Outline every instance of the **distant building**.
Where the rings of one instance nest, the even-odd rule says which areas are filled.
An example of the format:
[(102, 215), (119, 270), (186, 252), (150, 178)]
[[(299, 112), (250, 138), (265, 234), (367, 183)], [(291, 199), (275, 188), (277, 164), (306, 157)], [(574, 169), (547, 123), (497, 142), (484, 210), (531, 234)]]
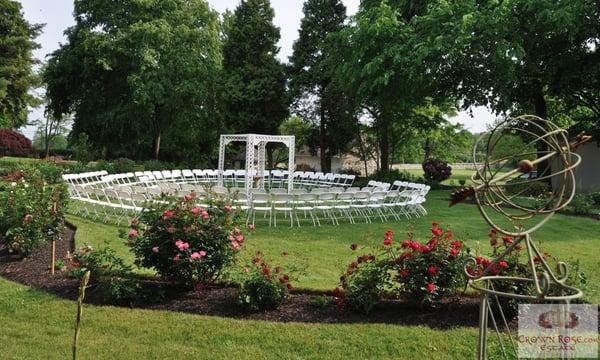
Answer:
[[(577, 190), (577, 192), (591, 192), (600, 191), (600, 147), (595, 141), (591, 141), (578, 147), (575, 152), (581, 156), (582, 160), (580, 164), (574, 171)], [(560, 180), (560, 176), (555, 176), (553, 179), (553, 186), (556, 187)], [(553, 168), (553, 172), (560, 171), (557, 167), (557, 163), (556, 161), (552, 163)]]

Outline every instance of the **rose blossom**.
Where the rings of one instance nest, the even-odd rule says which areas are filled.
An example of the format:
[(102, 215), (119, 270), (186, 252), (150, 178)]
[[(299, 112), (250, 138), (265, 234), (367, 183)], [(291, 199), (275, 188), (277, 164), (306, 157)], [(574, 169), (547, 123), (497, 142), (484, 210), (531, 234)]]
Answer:
[(210, 214), (206, 211), (202, 211), (201, 215), (204, 220), (208, 219), (209, 215)]
[(430, 265), (427, 270), (428, 272), (429, 273), (433, 275), (437, 274), (437, 268), (435, 266), (431, 265)]
[(27, 222), (31, 222), (33, 220), (33, 216), (30, 214), (26, 214), (24, 217), (24, 221)]
[(136, 236), (138, 235), (138, 231), (135, 229), (130, 229), (128, 235), (131, 236)]
[(190, 256), (192, 260), (196, 260), (202, 257), (201, 256), (198, 252), (193, 252)]
[(158, 253), (159, 252), (159, 248), (160, 247), (156, 246), (152, 248), (152, 252), (154, 253)]
[(240, 247), (239, 243), (236, 241), (232, 241), (231, 244), (234, 249), (239, 249)]
[(239, 235), (236, 237), (236, 241), (241, 242), (243, 242), (244, 238), (243, 235), (239, 234), (241, 235)]
[(223, 209), (225, 209), (223, 210), (227, 212), (231, 211), (232, 208), (231, 205), (225, 205)]
[(436, 289), (436, 285), (432, 283), (428, 283), (427, 285), (427, 289), (429, 293), (433, 293)]
[(255, 229), (255, 225), (253, 224), (249, 224), (248, 227), (250, 230), (254, 230)]
[(351, 250), (353, 250), (353, 251), (357, 249), (358, 248), (358, 244), (354, 243), (350, 245)]
[(170, 218), (174, 216), (174, 212), (171, 210), (165, 210), (163, 214), (163, 217), (166, 219)]
[(191, 210), (192, 213), (196, 215), (200, 212), (200, 209), (197, 207), (193, 207)]
[(432, 235), (438, 236), (442, 235), (442, 230), (438, 228), (434, 228), (430, 231), (434, 234)]

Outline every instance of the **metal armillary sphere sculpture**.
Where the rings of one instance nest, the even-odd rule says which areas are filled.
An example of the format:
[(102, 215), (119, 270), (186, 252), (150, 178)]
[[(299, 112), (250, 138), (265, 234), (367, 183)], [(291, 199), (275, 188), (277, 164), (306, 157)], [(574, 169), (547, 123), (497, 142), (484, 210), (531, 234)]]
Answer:
[[(581, 157), (571, 151), (591, 137), (580, 134), (573, 143), (569, 143), (567, 131), (546, 120), (530, 115), (525, 115), (503, 121), (478, 140), (474, 148), (474, 162), (483, 164), (472, 177), (474, 186), (458, 190), (452, 194), (451, 206), (472, 197), (486, 222), (497, 232), (513, 238), (513, 242), (501, 253), (479, 274), (473, 274), (466, 270), (476, 264), (473, 258), (465, 267), (470, 287), (481, 293), (479, 321), (480, 325), (478, 359), (486, 359), (488, 322), (491, 318), (493, 328), (499, 333), (490, 298), (497, 301), (501, 317), (507, 330), (508, 325), (497, 297), (503, 297), (521, 300), (566, 302), (583, 296), (581, 291), (565, 283), (568, 274), (566, 264), (559, 261), (555, 271), (551, 268), (538, 248), (531, 238), (531, 234), (545, 224), (555, 212), (564, 208), (572, 199), (575, 194), (575, 177), (573, 171), (581, 161)], [(493, 275), (492, 271), (510, 252), (525, 247), (531, 278)], [(522, 294), (499, 290), (500, 284), (533, 285), (533, 293)], [(503, 342), (499, 341), (502, 352), (507, 357)], [(516, 346), (510, 336), (512, 347), (516, 354)], [(549, 190), (548, 183), (552, 183), (554, 190)], [(535, 198), (527, 195), (536, 194)]]

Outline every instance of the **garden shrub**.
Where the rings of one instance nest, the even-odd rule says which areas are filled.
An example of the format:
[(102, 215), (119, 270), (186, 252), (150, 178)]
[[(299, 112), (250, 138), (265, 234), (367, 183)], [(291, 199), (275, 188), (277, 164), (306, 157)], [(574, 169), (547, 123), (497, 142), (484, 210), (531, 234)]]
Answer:
[(521, 196), (534, 197), (538, 197), (545, 194), (549, 193), (551, 191), (550, 186), (548, 183), (541, 181), (530, 181), (524, 182), (527, 180), (519, 178), (515, 178), (508, 181), (505, 188), (509, 194), (518, 194)]
[(125, 158), (120, 158), (113, 161), (112, 162), (112, 169), (114, 173), (125, 173), (137, 171), (137, 166), (135, 162), (135, 161)]
[(296, 171), (310, 171), (314, 172), (316, 170), (309, 165), (305, 163), (300, 163), (296, 165)]
[(62, 181), (63, 167), (60, 166), (48, 161), (41, 161), (35, 163), (34, 168), (38, 171), (40, 176), (49, 184), (54, 184), (58, 183)]
[(49, 187), (41, 177), (30, 174), (16, 173), (12, 182), (0, 182), (0, 242), (4, 243), (10, 251), (18, 254), (22, 257), (29, 255), (33, 249), (44, 244), (49, 240), (59, 238), (63, 235), (64, 227), (64, 210), (68, 197), (67, 189), (62, 183)]
[(244, 268), (245, 279), (241, 282), (238, 297), (238, 303), (243, 307), (251, 311), (268, 310), (277, 308), (283, 301), (292, 287), (289, 275), (282, 272), (280, 266), (271, 267), (261, 252), (257, 252), (250, 266)]
[(386, 182), (391, 184), (396, 181), (421, 182), (423, 182), (423, 179), (417, 176), (415, 176), (406, 171), (401, 171), (397, 169), (381, 169), (372, 174), (367, 179), (372, 180)]
[(424, 173), (424, 177), (428, 182), (433, 183), (440, 183), (447, 179), (451, 176), (451, 166), (446, 162), (442, 160), (438, 159), (427, 159), (423, 162), (422, 166)]
[(138, 298), (140, 287), (139, 282), (131, 277), (132, 267), (125, 264), (123, 260), (117, 256), (114, 250), (108, 247), (97, 250), (88, 245), (79, 249), (67, 258), (69, 265), (67, 272), (67, 276), (81, 279), (86, 272), (90, 270), (90, 284), (96, 287), (103, 299), (112, 303), (121, 304), (131, 303)]
[(228, 265), (233, 262), (238, 251), (242, 246), (245, 238), (237, 223), (238, 213), (231, 206), (218, 199), (211, 200), (206, 208), (196, 205), (195, 197), (193, 193), (181, 198), (163, 198), (161, 202), (151, 203), (140, 215), (139, 219), (133, 219), (128, 233), (124, 235), (136, 258), (135, 263), (140, 266), (155, 269), (159, 275), (190, 286), (200, 283), (208, 283), (214, 281)]
[(576, 194), (573, 198), (567, 207), (567, 210), (576, 215), (589, 215), (593, 213), (593, 206), (592, 199), (585, 194)]
[(32, 146), (32, 142), (28, 138), (21, 134), (15, 131), (8, 129), (0, 129), (0, 156), (12, 156), (23, 157), (30, 156), (34, 154), (34, 150)]
[[(341, 278), (341, 289), (337, 288), (334, 295), (337, 299), (338, 307), (347, 306), (355, 310), (366, 312), (370, 311), (377, 303), (384, 292), (394, 292), (402, 296), (407, 296), (420, 304), (431, 304), (443, 296), (453, 294), (458, 289), (465, 284), (462, 265), (465, 259), (465, 249), (462, 242), (455, 240), (453, 233), (449, 230), (443, 230), (434, 222), (431, 230), (433, 235), (427, 243), (419, 243), (412, 238), (412, 234), (402, 242), (394, 243), (393, 232), (389, 229), (385, 235), (382, 246), (376, 255), (363, 255), (358, 257), (356, 261), (352, 262)], [(352, 245), (352, 249), (356, 251), (357, 245)]]

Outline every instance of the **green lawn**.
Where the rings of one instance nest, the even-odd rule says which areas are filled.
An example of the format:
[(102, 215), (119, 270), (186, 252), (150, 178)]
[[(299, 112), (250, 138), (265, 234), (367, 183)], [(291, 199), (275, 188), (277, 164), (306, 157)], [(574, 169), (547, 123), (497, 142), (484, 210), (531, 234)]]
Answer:
[[(81, 358), (150, 359), (175, 358), (337, 358), (454, 359), (473, 358), (477, 339), (477, 328), (459, 328), (445, 331), (427, 328), (376, 324), (323, 324), (275, 323), (260, 321), (246, 321), (168, 312), (106, 307), (89, 306), (85, 309), (81, 339)], [(282, 226), (275, 229), (259, 225), (241, 255), (246, 258), (259, 249), (283, 265), (292, 264), (305, 270), (295, 285), (300, 288), (315, 289), (333, 289), (344, 266), (354, 254), (348, 247), (353, 243), (367, 245), (379, 243), (386, 229), (391, 228), (396, 232), (396, 239), (401, 240), (404, 232), (412, 228), (420, 240), (428, 236), (431, 221), (435, 220), (453, 229), (457, 237), (465, 240), (469, 247), (487, 249), (487, 227), (473, 205), (460, 205), (448, 209), (448, 191), (434, 191), (428, 196), (427, 207), (430, 215), (414, 221), (333, 226), (291, 228)], [(76, 304), (0, 279), (0, 341), (3, 359), (63, 359), (68, 356)], [(579, 258), (591, 284), (585, 299), (595, 303), (599, 302), (600, 258), (597, 242), (600, 238), (600, 222), (589, 219), (557, 215), (534, 237), (543, 241), (543, 248), (564, 260)], [(69, 220), (78, 226), (77, 239), (78, 245), (110, 246), (127, 259), (132, 260), (127, 248), (117, 236), (118, 228), (71, 216)]]

